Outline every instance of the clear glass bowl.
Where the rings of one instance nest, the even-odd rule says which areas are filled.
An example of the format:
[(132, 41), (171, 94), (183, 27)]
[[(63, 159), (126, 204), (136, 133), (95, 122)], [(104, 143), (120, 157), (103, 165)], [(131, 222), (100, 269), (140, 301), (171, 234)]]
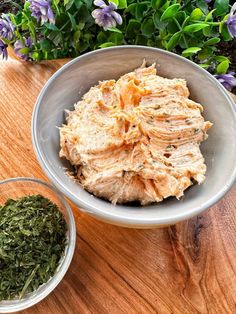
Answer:
[(25, 309), (37, 303), (43, 299), (57, 286), (64, 276), (71, 262), (75, 248), (76, 236), (76, 230), (74, 218), (72, 211), (62, 194), (57, 189), (50, 185), (37, 179), (29, 178), (13, 178), (1, 181), (0, 182), (0, 205), (4, 204), (6, 200), (10, 198), (14, 199), (28, 195), (36, 194), (40, 194), (49, 199), (57, 205), (63, 214), (68, 226), (67, 236), (68, 240), (64, 255), (61, 260), (56, 272), (52, 278), (46, 283), (42, 285), (35, 291), (26, 295), (25, 297), (20, 300), (19, 299), (0, 302), (0, 313), (11, 313)]

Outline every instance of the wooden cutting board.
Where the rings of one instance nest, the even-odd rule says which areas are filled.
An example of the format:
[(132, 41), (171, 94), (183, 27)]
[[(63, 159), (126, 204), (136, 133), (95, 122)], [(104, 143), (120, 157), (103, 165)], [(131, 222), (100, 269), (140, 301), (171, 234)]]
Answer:
[[(204, 213), (196, 217), (168, 228), (147, 230), (136, 230), (117, 227), (100, 222), (84, 214), (71, 204), (75, 215), (77, 230), (77, 245), (72, 263), (65, 277), (56, 289), (44, 300), (37, 305), (21, 313), (27, 314), (106, 313), (130, 313), (191, 314), (197, 313), (228, 314), (236, 313), (236, 202), (236, 186), (224, 199)], [(68, 60), (60, 60), (39, 64), (33, 64), (23, 63), (10, 57), (7, 62), (0, 62), (0, 179), (19, 176), (35, 177), (48, 181), (40, 168), (33, 151), (30, 128), (32, 112), (36, 98), (40, 90), (49, 77)]]

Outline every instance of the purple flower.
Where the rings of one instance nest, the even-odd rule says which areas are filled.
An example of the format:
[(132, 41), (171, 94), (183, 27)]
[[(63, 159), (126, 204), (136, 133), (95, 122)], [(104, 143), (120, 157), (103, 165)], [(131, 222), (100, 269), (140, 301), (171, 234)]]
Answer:
[(5, 58), (7, 61), (8, 55), (7, 49), (8, 45), (6, 44), (0, 39), (0, 55), (2, 55), (2, 59), (4, 60)]
[(230, 13), (230, 14), (226, 22), (229, 34), (230, 34), (232, 38), (236, 38), (236, 14), (234, 14), (236, 10), (236, 2), (232, 7)]
[(54, 15), (51, 8), (51, 0), (45, 1), (47, 0), (29, 0), (30, 6), (30, 10), (32, 13), (32, 17), (33, 15), (36, 19), (38, 23), (39, 22), (41, 18), (41, 25), (49, 21), (51, 24), (55, 24), (55, 20)]
[(211, 0), (205, 0), (205, 4), (206, 2), (207, 4), (211, 2)]
[(223, 74), (215, 75), (216, 79), (228, 90), (231, 91), (234, 86), (236, 86), (236, 78), (234, 77), (235, 73), (236, 72), (230, 72), (227, 74)]
[[(26, 61), (29, 60), (30, 60), (30, 48), (32, 48), (32, 39), (30, 37), (26, 38), (23, 37), (23, 40), (17, 40), (14, 45), (14, 51), (17, 56)], [(24, 49), (25, 47), (25, 51), (21, 51), (21, 49)]]
[(10, 19), (6, 14), (2, 14), (0, 20), (0, 37), (4, 38), (8, 40), (11, 40), (13, 37), (15, 27), (14, 26), (10, 20)]
[(95, 0), (94, 3), (95, 5), (100, 7), (99, 9), (95, 9), (92, 13), (92, 17), (95, 19), (95, 23), (104, 28), (104, 30), (107, 30), (109, 28), (115, 27), (117, 23), (118, 24), (121, 25), (122, 23), (122, 19), (121, 15), (116, 12), (117, 6), (112, 2), (109, 3), (109, 5), (105, 5), (107, 4), (102, 0)]

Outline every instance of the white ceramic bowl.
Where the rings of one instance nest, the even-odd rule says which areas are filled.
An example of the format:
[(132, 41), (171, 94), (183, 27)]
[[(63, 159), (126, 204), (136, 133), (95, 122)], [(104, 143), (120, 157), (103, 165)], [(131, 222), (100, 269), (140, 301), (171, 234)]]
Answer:
[[(121, 46), (96, 51), (86, 54), (73, 60), (61, 68), (51, 77), (42, 90), (36, 102), (32, 120), (32, 139), (36, 155), (44, 171), (51, 181), (69, 198), (79, 207), (94, 217), (110, 223), (130, 227), (148, 228), (172, 224), (191, 217), (200, 213), (218, 201), (228, 191), (235, 181), (236, 173), (236, 115), (233, 101), (225, 89), (212, 75), (189, 60), (169, 52), (154, 48), (138, 46)], [(209, 138), (200, 146), (205, 158), (207, 166), (206, 180), (201, 186), (194, 185), (186, 191), (184, 197), (179, 201), (174, 198), (170, 198), (160, 203), (142, 207), (133, 207), (125, 205), (113, 205), (90, 194), (66, 175), (65, 168), (70, 167), (66, 161), (59, 158), (59, 133), (57, 127), (65, 122), (64, 109), (73, 109), (73, 105), (86, 92), (100, 80), (117, 78), (141, 65), (144, 57), (150, 65), (155, 61), (158, 65), (158, 75), (170, 78), (186, 78), (191, 94), (190, 98), (202, 104), (205, 110), (204, 115), (206, 119), (211, 121), (215, 124), (209, 132)]]
[(53, 277), (49, 281), (42, 285), (35, 291), (26, 295), (25, 297), (20, 300), (18, 299), (6, 301), (0, 301), (0, 313), (10, 313), (20, 311), (30, 307), (34, 305), (46, 297), (49, 293), (53, 291), (63, 278), (71, 262), (74, 253), (76, 238), (76, 231), (74, 217), (71, 209), (67, 203), (61, 192), (50, 185), (37, 179), (29, 178), (12, 178), (6, 180), (0, 181), (0, 205), (4, 204), (9, 198), (16, 199), (27, 195), (40, 194), (49, 199), (57, 205), (63, 214), (68, 226), (67, 237), (67, 243), (64, 254), (61, 259), (58, 267)]

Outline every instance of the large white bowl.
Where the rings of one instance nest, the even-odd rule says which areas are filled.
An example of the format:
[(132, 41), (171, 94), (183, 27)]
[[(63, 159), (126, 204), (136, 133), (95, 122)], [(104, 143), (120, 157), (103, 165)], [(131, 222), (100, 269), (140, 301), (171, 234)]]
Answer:
[[(32, 120), (32, 139), (36, 155), (44, 171), (51, 181), (70, 199), (79, 207), (94, 217), (116, 225), (145, 228), (162, 226), (175, 223), (191, 217), (200, 213), (214, 204), (232, 187), (236, 176), (236, 115), (233, 101), (227, 92), (215, 78), (206, 71), (190, 61), (175, 54), (158, 49), (139, 46), (121, 46), (96, 51), (86, 54), (73, 60), (61, 68), (51, 77), (42, 90), (36, 102)], [(170, 78), (186, 78), (191, 94), (190, 98), (204, 105), (204, 115), (206, 119), (211, 121), (215, 124), (209, 132), (209, 138), (200, 146), (205, 158), (207, 166), (206, 180), (201, 186), (195, 185), (187, 190), (183, 198), (179, 201), (174, 198), (170, 198), (160, 203), (148, 206), (138, 207), (122, 205), (115, 205), (95, 197), (86, 191), (78, 184), (68, 177), (65, 170), (69, 165), (66, 161), (59, 158), (59, 133), (57, 127), (65, 122), (64, 109), (72, 109), (75, 102), (79, 100), (81, 96), (100, 80), (117, 78), (141, 65), (144, 57), (150, 65), (155, 61), (158, 65), (158, 73), (162, 76)]]

